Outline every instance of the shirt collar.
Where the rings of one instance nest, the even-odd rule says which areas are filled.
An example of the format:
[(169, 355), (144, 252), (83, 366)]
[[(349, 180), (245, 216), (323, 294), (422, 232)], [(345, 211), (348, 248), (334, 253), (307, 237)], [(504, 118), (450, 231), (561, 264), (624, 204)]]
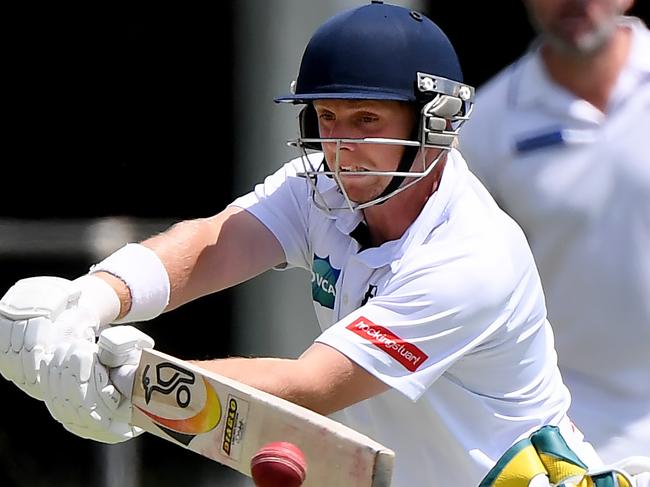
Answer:
[[(395, 272), (408, 249), (421, 245), (435, 229), (447, 219), (451, 205), (455, 198), (455, 192), (466, 176), (467, 166), (458, 152), (453, 148), (447, 155), (447, 160), (438, 189), (431, 196), (416, 219), (408, 228), (400, 239), (387, 242), (379, 246), (366, 249), (357, 254), (357, 258), (371, 268), (378, 268), (390, 264), (393, 271)], [(352, 212), (348, 211), (329, 215), (336, 220), (336, 227), (344, 233), (350, 234), (362, 220), (361, 211)], [(331, 197), (331, 187), (323, 198)], [(336, 190), (337, 194), (343, 199), (342, 195)]]

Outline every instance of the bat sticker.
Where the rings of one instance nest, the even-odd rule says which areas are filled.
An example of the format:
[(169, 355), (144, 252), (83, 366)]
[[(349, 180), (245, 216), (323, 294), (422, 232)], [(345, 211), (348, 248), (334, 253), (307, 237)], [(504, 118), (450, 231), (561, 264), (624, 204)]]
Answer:
[(223, 453), (235, 460), (239, 460), (241, 451), (241, 444), (244, 438), (246, 427), (249, 405), (247, 401), (233, 395), (229, 395), (227, 404), (228, 404), (227, 416), (225, 420), (222, 443), (221, 447)]
[[(156, 396), (173, 396), (177, 407), (191, 412), (197, 411), (193, 416), (182, 418), (170, 418), (135, 405), (143, 413), (155, 424), (170, 436), (186, 445), (197, 435), (207, 432), (217, 427), (221, 420), (222, 410), (221, 403), (215, 391), (206, 379), (201, 380), (203, 387), (198, 389), (198, 384), (193, 388), (197, 379), (193, 372), (168, 362), (162, 362), (155, 365), (155, 377), (151, 377), (151, 366), (147, 365), (142, 376), (142, 385), (145, 397), (145, 403), (153, 409), (157, 405)], [(173, 408), (174, 415), (178, 414), (177, 408)]]
[[(145, 392), (145, 401), (148, 405), (154, 391), (158, 391), (164, 394), (169, 394), (176, 389), (176, 400), (178, 405), (183, 408), (187, 407), (190, 401), (191, 395), (189, 389), (186, 384), (194, 384), (195, 380), (194, 374), (174, 364), (167, 362), (163, 362), (156, 365), (156, 374), (155, 383), (152, 385), (152, 380), (148, 373), (150, 368), (149, 363), (145, 368), (142, 378), (142, 385)], [(166, 369), (173, 369), (174, 371), (169, 379), (164, 378)]]

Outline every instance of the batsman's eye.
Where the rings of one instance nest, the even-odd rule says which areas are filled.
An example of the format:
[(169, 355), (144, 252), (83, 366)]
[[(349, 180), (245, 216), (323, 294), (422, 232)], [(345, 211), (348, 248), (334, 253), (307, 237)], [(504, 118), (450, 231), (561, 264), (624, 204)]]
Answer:
[(358, 116), (358, 120), (362, 123), (366, 123), (364, 124), (377, 122), (380, 119), (377, 115), (369, 113), (362, 113)]

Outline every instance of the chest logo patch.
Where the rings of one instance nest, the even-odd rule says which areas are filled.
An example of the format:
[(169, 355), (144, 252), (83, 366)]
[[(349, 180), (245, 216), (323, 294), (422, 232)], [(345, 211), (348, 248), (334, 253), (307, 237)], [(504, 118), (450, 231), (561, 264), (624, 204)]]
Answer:
[(323, 306), (330, 309), (334, 309), (334, 304), (336, 296), (336, 284), (341, 271), (333, 267), (330, 262), (329, 257), (322, 258), (314, 254), (311, 279), (312, 287), (312, 294), (313, 300), (319, 303)]
[(402, 339), (386, 328), (376, 324), (362, 316), (358, 318), (347, 326), (346, 328), (360, 336), (362, 338), (372, 343), (395, 359), (409, 371), (414, 372), (427, 360), (428, 356), (420, 349), (412, 343)]

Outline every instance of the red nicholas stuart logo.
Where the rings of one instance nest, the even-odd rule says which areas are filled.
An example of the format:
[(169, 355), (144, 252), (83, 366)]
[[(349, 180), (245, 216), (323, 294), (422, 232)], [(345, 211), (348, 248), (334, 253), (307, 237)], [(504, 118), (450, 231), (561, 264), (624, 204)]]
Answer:
[(400, 363), (407, 369), (412, 372), (416, 371), (418, 368), (428, 357), (423, 351), (413, 344), (406, 341), (399, 337), (389, 330), (376, 324), (364, 317), (360, 317), (347, 326), (349, 330), (369, 341), (387, 353)]

